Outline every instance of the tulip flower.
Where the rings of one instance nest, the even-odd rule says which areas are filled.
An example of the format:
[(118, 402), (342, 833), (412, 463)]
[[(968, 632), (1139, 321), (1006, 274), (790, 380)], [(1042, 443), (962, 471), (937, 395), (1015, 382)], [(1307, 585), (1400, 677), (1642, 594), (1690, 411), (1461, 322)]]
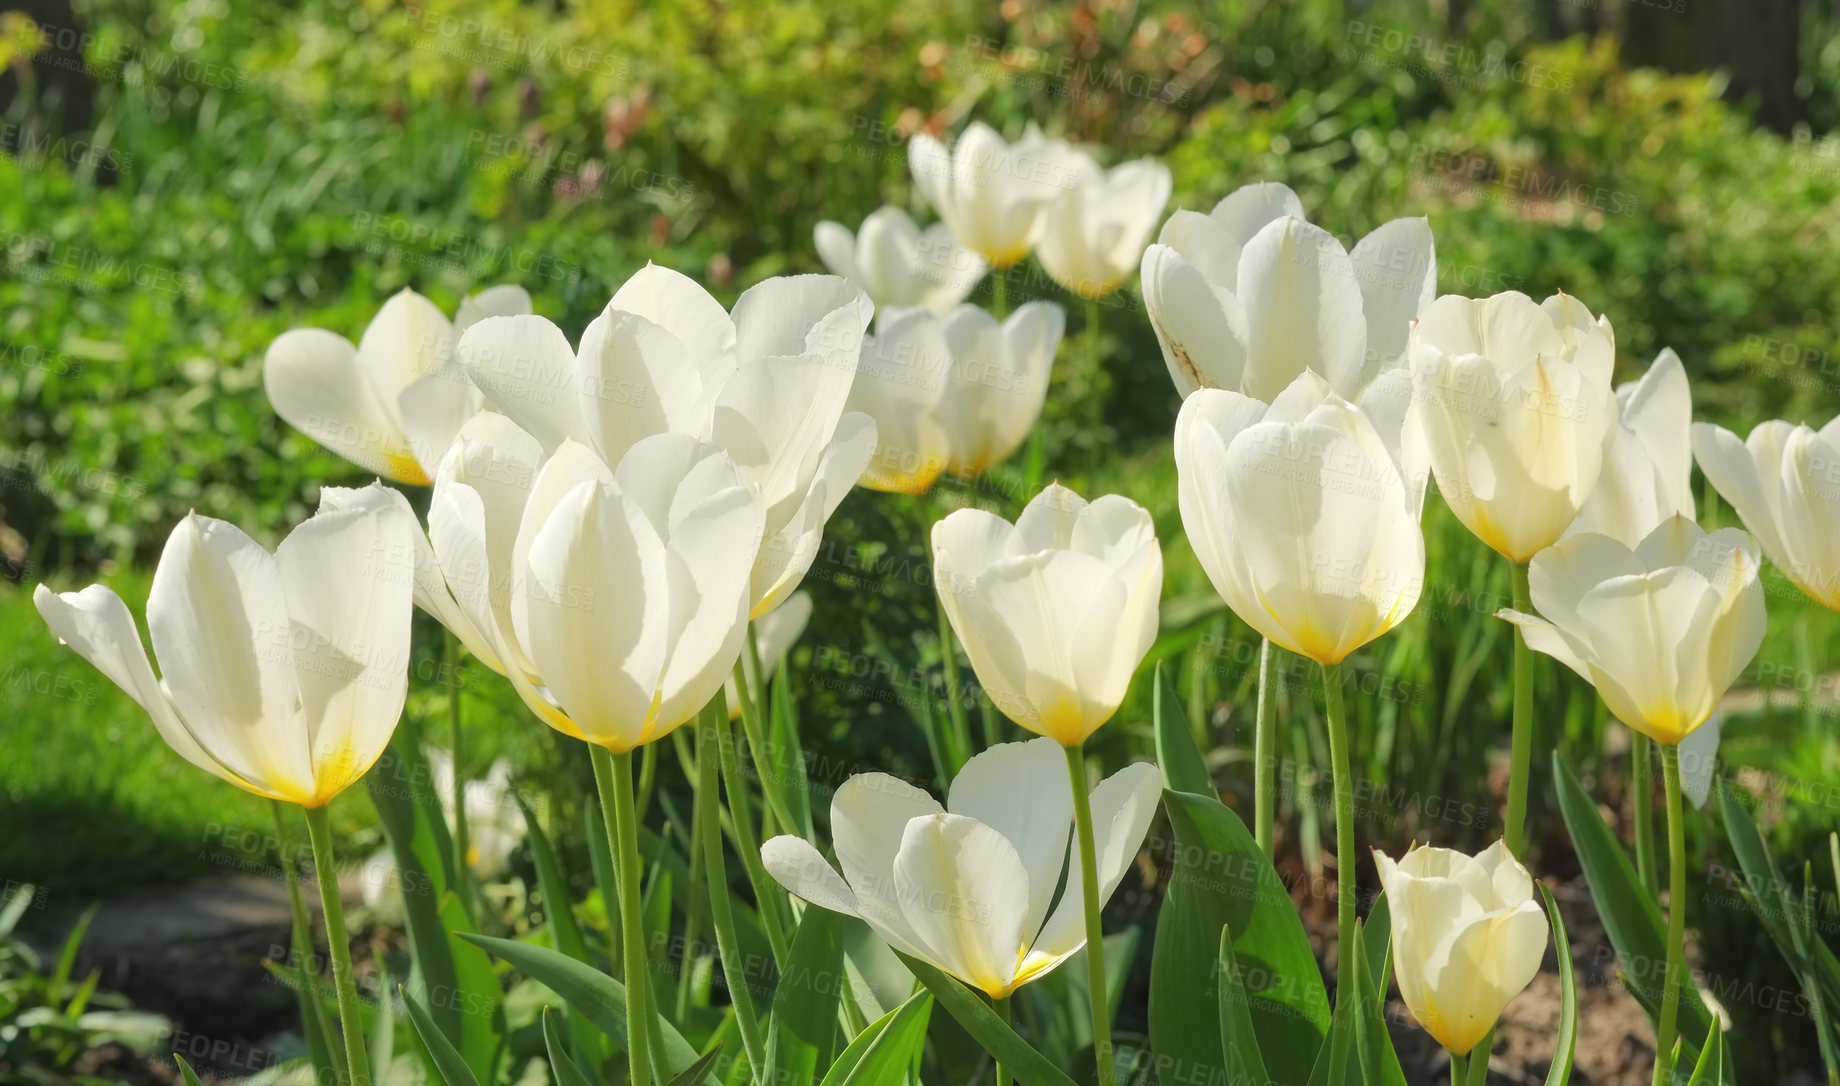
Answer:
[(419, 526), (399, 496), (374, 485), (359, 491), (332, 492), (316, 514), (291, 532), (272, 553), (228, 522), (190, 514), (172, 531), (156, 568), (147, 605), (148, 632), (163, 672), (156, 678), (129, 609), (116, 593), (99, 584), (68, 594), (37, 586), (33, 603), (57, 637), (91, 662), (147, 712), (161, 736), (184, 760), (248, 792), (303, 807), (308, 824), (326, 921), (346, 1053), (354, 1083), (368, 1084), (358, 1002), (332, 860), (326, 804), (365, 775), (389, 742), (405, 703)]
[(1400, 366), (1405, 356), (1409, 323), (1433, 298), (1436, 263), (1432, 236), (1424, 218), (1399, 219), (1383, 224), (1348, 251), (1333, 235), (1307, 222), (1296, 194), (1279, 183), (1245, 185), (1221, 201), (1209, 215), (1180, 209), (1164, 225), (1157, 242), (1143, 253), (1141, 278), (1145, 304), (1173, 381), (1183, 397), (1202, 387), (1229, 389), (1269, 403), (1306, 369), (1317, 371), (1345, 399), (1353, 400), (1380, 372)]
[[(1049, 973), (1088, 942), (1079, 894), (1069, 891), (1056, 898), (1056, 888), (1079, 886), (1082, 876), (1078, 851), (1069, 852), (1075, 812), (1056, 742), (1041, 738), (995, 745), (969, 759), (953, 782), (944, 807), (922, 790), (881, 772), (855, 775), (836, 790), (831, 807), (831, 830), (841, 874), (808, 842), (795, 836), (778, 836), (761, 847), (765, 868), (787, 891), (819, 907), (860, 919), (894, 949), (936, 967), (995, 999), (1008, 999), (1018, 988)], [(1102, 781), (1088, 798), (1098, 831), (1097, 864), (1100, 901), (1108, 899), (1129, 870), (1152, 820), (1161, 791), (1154, 766), (1135, 762)]]
[(1277, 645), (1331, 666), (1403, 621), (1415, 605), (1422, 587), (1425, 557), (1420, 526), (1424, 472), (1400, 413), (1384, 435), (1362, 407), (1340, 398), (1322, 377), (1306, 370), (1269, 406), (1237, 392), (1202, 388), (1184, 401), (1174, 432), (1180, 508), (1187, 535), (1217, 591), (1240, 618)]
[(1613, 442), (1597, 483), (1564, 536), (1593, 532), (1609, 535), (1634, 548), (1654, 527), (1675, 514), (1692, 518), (1694, 510), (1691, 488), (1691, 396), (1684, 368), (1675, 351), (1664, 348), (1641, 379), (1616, 387), (1618, 423)]
[(998, 272), (1025, 259), (1042, 235), (1045, 207), (1074, 180), (1075, 170), (1065, 141), (1046, 139), (1032, 123), (1017, 144), (1007, 144), (992, 129), (978, 121), (968, 125), (950, 153), (939, 140), (924, 132), (915, 134), (909, 145), (909, 164), (916, 189), (947, 225), (958, 244), (979, 254)]
[(1580, 511), (1596, 484), (1618, 432), (1618, 408), (1610, 381), (1615, 352), (1613, 333), (1607, 318), (1593, 318), (1581, 302), (1559, 293), (1540, 305), (1516, 291), (1478, 300), (1455, 296), (1438, 297), (1413, 326), (1411, 350), (1415, 390), (1439, 490), (1454, 513), (1478, 538), (1512, 562), (1525, 562), (1558, 540)]
[(1035, 425), (1044, 403), (1052, 365), (1064, 328), (1065, 312), (1051, 303), (1030, 301), (1000, 323), (981, 308), (961, 304), (942, 320), (920, 309), (893, 313), (867, 341), (847, 406), (872, 418), (877, 440), (861, 483), (871, 489), (914, 494), (926, 492), (946, 470), (964, 477), (976, 476), (1014, 455)]
[[(771, 612), (754, 621), (753, 628), (758, 641), (761, 674), (755, 682), (763, 689), (805, 629), (812, 614), (813, 606), (810, 596), (798, 591)], [(730, 720), (734, 721), (741, 715), (742, 707), (740, 693), (732, 672), (724, 685)], [(750, 679), (754, 679), (752, 664), (745, 652), (742, 657)]]
[[(1506, 1007), (1537, 976), (1551, 932), (1548, 917), (1534, 896), (1532, 879), (1500, 841), (1472, 857), (1446, 848), (1422, 847), (1411, 850), (1398, 863), (1379, 850), (1374, 854), (1390, 909), (1393, 964), (1401, 996), (1418, 1023), (1452, 1054), (1453, 1063), (1467, 1056), (1488, 1036)], [(1473, 1058), (1487, 1059), (1484, 1050)]]
[[(466, 860), (468, 868), (480, 879), (494, 879), (507, 872), (511, 855), (528, 833), (523, 813), (512, 795), (509, 761), (501, 758), (493, 763), (485, 778), (466, 780), (461, 787), (464, 816), (470, 832)], [(391, 897), (390, 891), (401, 890), (393, 852), (386, 848), (373, 855), (363, 866), (361, 892), (367, 906), (375, 908)], [(451, 832), (459, 826), (454, 800), (456, 784), (453, 756), (443, 749), (428, 747), (426, 751), (433, 790)]]
[(766, 614), (796, 588), (817, 552), (824, 524), (861, 474), (876, 440), (869, 417), (844, 411), (872, 307), (855, 287), (834, 275), (771, 278), (743, 293), (731, 314), (701, 287), (679, 273), (650, 264), (623, 285), (572, 351), (560, 329), (535, 316), (488, 319), (469, 330), (458, 345), (461, 362), (489, 402), (552, 453), (571, 439), (613, 465), (645, 437), (674, 430), (721, 446), (764, 501), (766, 524), (751, 577), (751, 616)]
[(1171, 193), (1172, 183), (1168, 168), (1151, 158), (1129, 162), (1106, 172), (1086, 152), (1076, 149), (1069, 152), (1071, 182), (1047, 207), (1037, 255), (1048, 275), (1069, 292), (1090, 300), (1104, 297), (1116, 290), (1137, 266)]
[(1524, 632), (1531, 647), (1555, 658), (1594, 685), (1615, 718), (1665, 746), (1674, 746), (1705, 721), (1760, 647), (1766, 624), (1756, 542), (1740, 529), (1724, 529), (1708, 534), (1687, 518), (1676, 515), (1656, 528), (1633, 549), (1608, 536), (1590, 534), (1571, 537), (1534, 557), (1529, 576), (1536, 615), (1508, 609), (1500, 614)]
[(1593, 684), (1616, 719), (1661, 744), (1668, 818), (1670, 892), (1666, 971), (1657, 1034), (1656, 1082), (1663, 1082), (1670, 1071), (1684, 958), (1685, 855), (1680, 744), (1713, 716), (1722, 697), (1759, 650), (1767, 624), (1756, 541), (1738, 528), (1707, 533), (1682, 515), (1662, 523), (1633, 549), (1608, 536), (1588, 534), (1571, 537), (1535, 557), (1531, 569), (1532, 600), (1540, 616), (1509, 610), (1500, 614), (1523, 631), (1528, 645), (1558, 659)]
[(293, 329), (279, 337), (269, 346), (264, 363), (264, 381), (269, 399), (283, 419), (324, 446), (367, 471), (412, 485), (426, 485), (462, 424), (481, 409), (481, 396), (454, 363), (454, 343), (469, 327), (488, 317), (531, 313), (531, 297), (519, 286), (498, 286), (463, 300), (453, 322), (426, 298), (406, 288), (393, 296), (374, 317), (356, 347), (342, 335), (318, 328)]
[(819, 256), (832, 273), (845, 278), (864, 290), (882, 315), (894, 308), (922, 307), (942, 316), (959, 304), (988, 269), (982, 258), (958, 245), (944, 223), (935, 223), (922, 231), (904, 209), (885, 205), (869, 215), (856, 235), (837, 222), (823, 221), (816, 226), (814, 239)]
[(1709, 423), (1695, 423), (1692, 430), (1693, 453), (1708, 481), (1735, 510), (1767, 555), (1791, 582), (1812, 599), (1830, 609), (1840, 610), (1840, 541), (1831, 528), (1840, 517), (1840, 417), (1818, 430), (1776, 419), (1760, 423), (1742, 443), (1732, 432)]
[[(1014, 525), (983, 510), (961, 509), (935, 524), (932, 534), (935, 582), (942, 608), (993, 705), (1019, 725), (1064, 746), (1081, 851), (1091, 991), (1104, 991), (1105, 978), (1099, 932), (1100, 895), (1093, 879), (1095, 843), (1083, 752), (1084, 740), (1118, 710), (1133, 673), (1155, 639), (1163, 562), (1149, 513), (1129, 499), (1110, 494), (1090, 504), (1069, 489), (1053, 483), (1031, 501)], [(1093, 1033), (1102, 1086), (1112, 1083), (1109, 1017), (1102, 1001), (1094, 1001)], [(943, 649), (948, 655), (948, 693), (953, 693), (950, 639), (942, 622)]]

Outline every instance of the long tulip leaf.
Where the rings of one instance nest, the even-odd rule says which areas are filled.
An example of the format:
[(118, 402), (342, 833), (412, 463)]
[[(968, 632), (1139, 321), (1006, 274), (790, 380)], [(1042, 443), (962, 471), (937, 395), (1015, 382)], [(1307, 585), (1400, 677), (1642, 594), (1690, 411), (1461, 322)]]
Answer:
[(1158, 662), (1153, 697), (1153, 716), (1158, 763), (1164, 775), (1165, 788), (1210, 797), (1218, 795), (1181, 704), (1181, 700), (1163, 662)]
[(407, 1012), (414, 1029), (426, 1048), (445, 1086), (478, 1086), (478, 1081), (459, 1052), (416, 998), (405, 990), (402, 994)]
[(574, 1062), (554, 1023), (551, 1008), (544, 1007), (541, 1014), (542, 1029), (548, 1061), (557, 1086), (591, 1086), (590, 1080)]
[(820, 1068), (828, 1067), (834, 1047), (843, 969), (842, 918), (828, 909), (807, 908), (794, 936), (774, 997), (768, 1031), (766, 1080), (789, 1086), (807, 1086), (817, 1080)]
[(928, 964), (901, 953), (901, 959), (953, 1018), (1023, 1086), (1076, 1086), (1071, 1078), (1025, 1041), (979, 997), (957, 980)]
[(1568, 1086), (1574, 1059), (1577, 1030), (1577, 992), (1568, 936), (1556, 902), (1544, 885), (1537, 883), (1549, 917), (1561, 984), (1561, 1001), (1560, 1018), (1554, 1056), (1546, 1081), (1546, 1086)]
[[(1388, 968), (1386, 963), (1390, 955), (1390, 934), (1383, 911), (1375, 910), (1365, 923), (1358, 922), (1356, 944), (1357, 957), (1356, 982), (1361, 985), (1358, 1010), (1355, 1019), (1356, 1049), (1360, 1054), (1361, 1080), (1369, 1086), (1407, 1086), (1407, 1081), (1386, 1025), (1384, 991), (1376, 983)], [(1374, 918), (1377, 914), (1382, 921), (1376, 943)]]
[(927, 1028), (934, 1000), (929, 992), (922, 990), (912, 995), (907, 1001), (868, 1025), (842, 1052), (826, 1074), (819, 1086), (872, 1086), (901, 1081), (925, 1042)]
[(1722, 1053), (1723, 1047), (1722, 1030), (1716, 1023), (1708, 1034), (1706, 1041), (1701, 1047), (1701, 1055), (1686, 1086), (1724, 1086), (1729, 1081), (1723, 1071), (1724, 1059)]
[(1220, 980), (1217, 996), (1217, 1007), (1220, 1041), (1226, 1061), (1227, 1075), (1225, 1082), (1265, 1083), (1269, 1081), (1256, 1033), (1250, 1016), (1240, 968), (1234, 955), (1231, 933), (1222, 927), (1217, 959)]

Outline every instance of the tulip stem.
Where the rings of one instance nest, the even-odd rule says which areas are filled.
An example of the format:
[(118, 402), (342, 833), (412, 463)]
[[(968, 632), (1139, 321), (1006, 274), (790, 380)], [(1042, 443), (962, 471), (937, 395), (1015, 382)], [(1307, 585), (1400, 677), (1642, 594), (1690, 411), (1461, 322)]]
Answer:
[(1658, 880), (1653, 843), (1653, 807), (1650, 739), (1646, 736), (1632, 731), (1631, 766), (1631, 786), (1633, 794), (1634, 828), (1638, 870), (1642, 885), (1651, 898), (1658, 895)]
[(327, 811), (321, 807), (303, 808), (308, 826), (331, 959), (347, 1063), (348, 1081), (354, 1086), (368, 1086), (370, 1079), (356, 989), (338, 884)]
[(590, 751), (608, 837), (617, 855), (616, 876), (625, 971), (628, 1064), (630, 1081), (636, 1086), (644, 1086), (651, 1081), (650, 1069), (648, 1021), (652, 1013), (640, 895), (641, 869), (638, 849), (631, 751), (615, 754), (602, 747), (590, 744)]
[(1116, 1078), (1110, 1029), (1109, 1003), (1103, 953), (1103, 937), (1096, 865), (1096, 848), (1083, 744), (1065, 748), (1074, 803), (1075, 819), (1081, 863), (1080, 870), (1085, 918), (1089, 992), (1093, 1030), (1094, 1052), (1101, 1086), (1115, 1086)]
[(1006, 291), (1007, 267), (1003, 268), (992, 267), (991, 271), (992, 291), (992, 315), (1000, 321), (1007, 315)]
[[(750, 684), (743, 661), (737, 658), (734, 673), (734, 682), (741, 705), (741, 721), (761, 784), (761, 789), (773, 816), (791, 833), (799, 833), (799, 827), (791, 815), (789, 805), (782, 792), (779, 775), (769, 761), (771, 755), (760, 713), (761, 709), (750, 691)], [(745, 793), (737, 790), (736, 783), (731, 783), (731, 806), (746, 799)]]
[(1668, 1081), (1672, 1072), (1672, 1056), (1675, 1041), (1681, 979), (1684, 967), (1685, 846), (1678, 746), (1663, 744), (1661, 750), (1668, 827), (1669, 863), (1669, 896), (1665, 976), (1657, 1034), (1657, 1047), (1653, 1083), (1658, 1086)]
[[(1518, 858), (1523, 854), (1525, 843), (1525, 820), (1531, 764), (1532, 728), (1532, 654), (1520, 625), (1514, 627), (1513, 674), (1513, 702), (1509, 791), (1506, 818), (1505, 841), (1510, 852)], [(1532, 613), (1528, 565), (1522, 561), (1511, 564), (1514, 608), (1523, 613)]]
[[(754, 829), (749, 792), (740, 764), (736, 741), (725, 712), (718, 715), (707, 706), (708, 726), (714, 727), (720, 769), (728, 797), (728, 809), (735, 846), (742, 859), (757, 902), (758, 914), (765, 931), (776, 967), (785, 964), (789, 948), (779, 907), (784, 892), (766, 873), (760, 855), (760, 839)], [(720, 858), (720, 833), (717, 829), (718, 852), (705, 857), (706, 870), (712, 878), (720, 878), (726, 888), (726, 875), (714, 866)], [(720, 810), (712, 802), (713, 819), (719, 827)]]
[[(753, 1077), (760, 1078), (765, 1066), (764, 1050), (730, 905), (718, 808), (718, 752), (733, 745), (722, 740), (727, 729), (726, 710), (717, 698), (697, 725), (697, 761), (696, 818), (701, 834), (699, 847), (709, 894), (710, 914), (731, 1005)], [(778, 917), (764, 898), (761, 903), (761, 918)], [(736, 804), (732, 792), (739, 773), (727, 775), (731, 786), (731, 812)], [(727, 770), (730, 758), (723, 758), (722, 770)]]
[[(302, 1000), (303, 1012), (316, 1019), (320, 1036), (329, 1038), (331, 1034), (330, 1024), (325, 1020), (323, 1003), (319, 993), (316, 972), (310, 968), (314, 950), (307, 911), (300, 886), (295, 853), (287, 831), (281, 801), (271, 800), (270, 804), (276, 823), (278, 843), (282, 857), (282, 866), (289, 895), (292, 927), (293, 964), (305, 986)], [(344, 1054), (336, 1050), (328, 1053), (339, 1075), (349, 1075)], [(303, 1030), (309, 1024), (303, 1022)]]
[[(991, 999), (992, 1010), (1007, 1026), (1011, 1021), (1011, 1007), (1009, 997)], [(1012, 1077), (999, 1058), (995, 1066), (995, 1080), (996, 1086), (1011, 1086)]]
[(947, 704), (954, 742), (950, 744), (948, 753), (951, 763), (951, 775), (955, 777), (971, 754), (970, 733), (961, 697), (961, 689), (956, 653), (957, 647), (945, 608), (936, 595), (935, 600)]
[[(692, 811), (690, 827), (689, 871), (683, 957), (679, 971), (676, 995), (675, 1018), (680, 1027), (684, 1025), (689, 1011), (694, 962), (702, 936), (703, 900), (697, 890), (703, 885), (705, 856), (701, 843), (704, 824), (710, 812), (704, 794), (718, 788), (715, 761), (704, 757), (699, 738), (698, 749), (690, 765), (685, 766), (692, 789)], [(673, 738), (681, 746), (683, 735), (674, 731)], [(694, 733), (700, 737), (704, 731), (697, 726)], [(725, 706), (717, 705), (725, 713)]]
[[(1324, 690), (1325, 713), (1331, 753), (1335, 809), (1338, 919), (1336, 1006), (1338, 1012), (1346, 1000), (1354, 999), (1353, 949), (1355, 945), (1355, 870), (1353, 812), (1353, 783), (1340, 678), (1340, 663), (1323, 663), (1321, 667)], [(1344, 1082), (1351, 1041), (1350, 1030), (1331, 1031), (1330, 1083)]]
[(1467, 1076), (1464, 1056), (1447, 1050), (1450, 1062), (1450, 1086), (1464, 1086)]
[(465, 779), (462, 773), (462, 697), (458, 678), (459, 656), (457, 638), (443, 627), (443, 673), (448, 686), (448, 706), (451, 729), (451, 805), (453, 821), (454, 875), (461, 898), (471, 914), (473, 903), (470, 887), (470, 845), (465, 803)]
[(1258, 845), (1270, 861), (1275, 856), (1274, 837), (1275, 775), (1277, 743), (1275, 705), (1276, 659), (1271, 641), (1267, 638), (1261, 640), (1255, 725), (1255, 837)]

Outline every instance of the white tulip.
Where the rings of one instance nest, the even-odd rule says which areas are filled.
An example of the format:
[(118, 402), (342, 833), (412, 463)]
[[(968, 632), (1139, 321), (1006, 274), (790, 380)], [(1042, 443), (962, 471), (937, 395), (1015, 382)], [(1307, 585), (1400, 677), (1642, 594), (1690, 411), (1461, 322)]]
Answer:
[(1411, 850), (1397, 863), (1377, 849), (1374, 856), (1390, 908), (1393, 964), (1401, 996), (1419, 1024), (1453, 1055), (1468, 1055), (1494, 1027), (1505, 1008), (1538, 974), (1550, 934), (1549, 920), (1534, 896), (1530, 875), (1499, 841), (1474, 857), (1443, 848), (1423, 847)]
[(1026, 258), (1042, 235), (1044, 209), (1060, 192), (1073, 184), (1076, 168), (1065, 141), (1046, 139), (1032, 123), (1021, 140), (1011, 146), (981, 121), (966, 127), (950, 153), (940, 141), (925, 132), (914, 135), (909, 145), (909, 165), (917, 190), (944, 221), (959, 245), (979, 254), (992, 268), (1002, 271)]
[(1425, 475), (1408, 452), (1404, 408), (1376, 418), (1337, 395), (1324, 379), (1307, 370), (1269, 406), (1235, 391), (1200, 389), (1184, 401), (1174, 433), (1180, 508), (1187, 535), (1217, 591), (1240, 618), (1276, 644), (1324, 664), (1334, 664), (1403, 621), (1417, 603), (1423, 584), (1425, 553), (1419, 523)]
[(770, 278), (743, 293), (731, 315), (708, 292), (680, 273), (651, 264), (627, 281), (587, 329), (576, 352), (557, 327), (539, 316), (487, 319), (468, 331), (459, 344), (460, 361), (491, 403), (552, 453), (569, 439), (594, 450), (607, 464), (617, 464), (629, 449), (648, 436), (676, 431), (722, 446), (765, 502), (766, 529), (752, 574), (752, 615), (766, 614), (795, 589), (815, 557), (825, 522), (859, 478), (875, 444), (874, 424), (866, 415), (844, 412), (872, 306), (856, 287), (833, 275)]
[(821, 221), (814, 230), (818, 254), (832, 273), (844, 277), (865, 291), (881, 314), (892, 308), (922, 307), (943, 315), (961, 302), (988, 269), (982, 257), (958, 245), (945, 225), (937, 222), (922, 231), (904, 209), (885, 205), (869, 215), (854, 236), (843, 224)]
[[(760, 661), (762, 690), (804, 631), (812, 614), (813, 606), (810, 595), (797, 591), (773, 611), (753, 621)], [(732, 671), (723, 684), (731, 721), (739, 718), (743, 709)], [(748, 654), (744, 652), (742, 657), (745, 669), (751, 678), (755, 669)]]
[(1307, 368), (1324, 377), (1342, 398), (1353, 400), (1380, 372), (1402, 365), (1411, 321), (1431, 300), (1435, 287), (1435, 251), (1429, 225), (1422, 217), (1385, 222), (1348, 251), (1332, 234), (1308, 223), (1296, 194), (1280, 183), (1245, 185), (1221, 201), (1209, 215), (1180, 209), (1163, 226), (1158, 241), (1143, 253), (1141, 287), (1149, 316), (1177, 391), (1184, 397), (1201, 387), (1234, 390), (1268, 403)]
[(724, 451), (677, 432), (642, 438), (611, 469), (588, 447), (568, 438), (545, 460), (539, 443), (502, 416), (482, 414), (463, 431), (437, 475), (428, 521), (433, 552), (469, 633), (484, 640), (527, 705), (555, 729), (620, 754), (658, 739), (688, 720), (717, 692), (741, 653), (748, 615), (749, 578), (763, 527), (762, 501)]
[(934, 582), (947, 616), (986, 694), (1000, 711), (1023, 728), (1069, 747), (1078, 746), (1117, 711), (1135, 670), (1156, 637), (1163, 569), (1161, 553), (1149, 512), (1125, 497), (1109, 494), (1090, 504), (1068, 488), (1052, 483), (1031, 501), (1014, 525), (985, 510), (959, 509), (933, 526)]
[(945, 470), (964, 477), (976, 476), (1014, 455), (1036, 423), (1044, 404), (1053, 361), (1064, 331), (1065, 313), (1057, 304), (1036, 301), (1020, 306), (1002, 323), (977, 306), (960, 305), (942, 320), (920, 309), (893, 313), (865, 344), (863, 360), (848, 405), (874, 419), (877, 442), (862, 484), (877, 490), (923, 494)]
[[(1049, 739), (1025, 742), (998, 744), (971, 758), (953, 782), (945, 808), (924, 791), (883, 773), (850, 777), (832, 797), (831, 832), (842, 875), (808, 842), (795, 836), (777, 836), (761, 848), (768, 872), (788, 891), (818, 907), (860, 918), (894, 949), (932, 965), (997, 999), (1050, 972), (1086, 944), (1079, 850), (1073, 846), (1073, 803), (1062, 749)], [(1156, 768), (1136, 762), (1101, 782), (1091, 793), (1099, 902), (1107, 900), (1130, 869), (1152, 819), (1161, 791)]]
[(1539, 616), (1504, 609), (1499, 615), (1520, 627), (1528, 646), (1559, 660), (1595, 686), (1611, 713), (1626, 725), (1664, 745), (1675, 745), (1705, 722), (1760, 647), (1767, 623), (1755, 541), (1738, 528), (1708, 533), (1683, 516), (1663, 522), (1633, 549), (1610, 537), (1592, 534), (1571, 537), (1533, 557), (1529, 573), (1532, 601)]
[(1830, 609), (1840, 610), (1840, 491), (1840, 417), (1818, 430), (1776, 419), (1759, 424), (1742, 443), (1732, 432), (1711, 424), (1695, 423), (1692, 435), (1694, 456), (1709, 482), (1735, 510), (1782, 573), (1811, 598)]
[(1609, 535), (1633, 548), (1661, 522), (1675, 515), (1694, 517), (1691, 483), (1691, 396), (1684, 367), (1674, 350), (1664, 348), (1641, 379), (1616, 387), (1619, 427), (1598, 481), (1565, 536), (1593, 532)]
[(1411, 354), (1415, 396), (1440, 493), (1461, 522), (1483, 542), (1513, 562), (1524, 562), (1559, 539), (1580, 511), (1597, 482), (1618, 430), (1618, 410), (1610, 379), (1616, 349), (1608, 319), (1593, 317), (1581, 302), (1559, 293), (1540, 304), (1515, 291), (1483, 299), (1443, 296), (1431, 304), (1412, 328)]
[(356, 347), (338, 333), (316, 328), (294, 329), (276, 338), (265, 355), (264, 379), (268, 397), (282, 419), (365, 470), (405, 483), (426, 486), (460, 426), (481, 409), (481, 396), (454, 362), (454, 343), (470, 326), (487, 317), (531, 313), (531, 297), (519, 286), (498, 286), (464, 299), (452, 323), (427, 299), (407, 288), (394, 295), (373, 318)]
[(132, 616), (118, 594), (98, 583), (75, 593), (55, 593), (41, 583), (33, 601), (52, 631), (146, 709), (163, 739), (187, 761), (254, 794), (316, 809), (361, 778), (388, 745), (406, 697), (418, 525), (411, 514), (376, 484), (339, 507), (325, 506), (289, 534), (272, 554), (230, 523), (190, 514), (173, 530), (156, 569), (146, 610), (149, 635), (163, 673), (156, 679)]
[(1172, 181), (1167, 167), (1152, 159), (1133, 160), (1106, 172), (1083, 151), (1071, 151), (1072, 181), (1048, 206), (1037, 255), (1046, 273), (1065, 289), (1084, 298), (1100, 298), (1113, 293), (1135, 269), (1171, 195)]
[[(485, 778), (465, 781), (463, 801), (468, 828), (468, 867), (479, 879), (493, 879), (507, 872), (511, 855), (528, 832), (522, 811), (512, 796), (509, 762), (501, 758), (492, 764)], [(373, 909), (400, 895), (401, 882), (392, 851), (386, 848), (374, 854), (361, 869), (361, 893), (365, 904)], [(457, 827), (453, 803), (454, 765), (450, 752), (431, 747), (426, 750), (432, 786), (451, 834)]]

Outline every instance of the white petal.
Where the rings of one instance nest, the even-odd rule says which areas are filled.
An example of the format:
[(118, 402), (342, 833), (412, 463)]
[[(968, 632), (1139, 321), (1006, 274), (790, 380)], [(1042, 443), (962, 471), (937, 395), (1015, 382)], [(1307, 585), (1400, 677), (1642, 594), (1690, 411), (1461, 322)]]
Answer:
[[(1154, 765), (1137, 761), (1102, 781), (1091, 794), (1099, 904), (1104, 906), (1135, 862), (1161, 798), (1161, 778)], [(1085, 945), (1083, 871), (1076, 839), (1072, 845), (1066, 891), (1034, 945), (1024, 969), (1038, 974)]]
[(533, 303), (529, 294), (523, 287), (513, 284), (490, 287), (464, 299), (459, 306), (454, 323), (456, 336), (462, 334), (473, 324), (490, 316), (511, 316), (533, 313)]
[(833, 794), (831, 808), (831, 836), (840, 868), (862, 907), (862, 915), (881, 931), (895, 931), (912, 946), (920, 944), (899, 907), (894, 878), (894, 864), (909, 820), (942, 813), (944, 809), (926, 792), (887, 774), (873, 772), (851, 776)]
[(356, 348), (343, 337), (322, 329), (297, 329), (284, 333), (271, 344), (264, 359), (264, 382), (269, 399), (281, 417), (314, 440), (367, 471), (415, 485), (426, 485), (428, 478), (414, 455), (394, 407), (394, 394), (386, 401), (361, 366)]
[(1038, 932), (1047, 916), (1066, 863), (1074, 809), (1063, 747), (1049, 738), (1038, 738), (1030, 741), (995, 744), (968, 760), (952, 783), (947, 806), (950, 813), (974, 818), (1002, 834), (1013, 845), (1028, 875), (1029, 898), (1024, 933)]
[(1008, 996), (1024, 953), (1029, 902), (1028, 874), (1013, 846), (1001, 833), (973, 819), (945, 813), (913, 819), (906, 826), (892, 872), (903, 915), (921, 942), (962, 981), (994, 997)]
[(459, 339), (458, 354), (466, 372), (492, 405), (541, 443), (546, 450), (554, 450), (565, 438), (587, 441), (580, 380), (577, 375), (575, 355), (562, 331), (551, 322), (540, 316), (503, 316), (485, 318), (474, 325)]
[(699, 374), (705, 388), (715, 390), (725, 384), (736, 363), (736, 325), (718, 301), (699, 285), (679, 272), (650, 263), (622, 285), (606, 308), (637, 314), (666, 329), (685, 345), (686, 356)]
[(1146, 309), (1177, 392), (1184, 397), (1203, 387), (1240, 389), (1246, 367), (1245, 322), (1238, 299), (1211, 282), (1175, 249), (1162, 245), (1151, 245), (1142, 259), (1141, 283)]
[(1362, 238), (1349, 255), (1358, 278), (1366, 323), (1367, 337), (1363, 384), (1381, 371), (1404, 362), (1411, 323), (1435, 298), (1436, 266), (1434, 240), (1426, 218), (1393, 219)]
[(1334, 236), (1299, 219), (1285, 218), (1269, 224), (1247, 244), (1241, 263), (1239, 295), (1246, 311), (1248, 372), (1244, 385), (1247, 393), (1268, 402), (1307, 368), (1326, 378), (1341, 396), (1352, 399), (1359, 392), (1366, 353), (1366, 330), (1361, 293), (1351, 260)]

